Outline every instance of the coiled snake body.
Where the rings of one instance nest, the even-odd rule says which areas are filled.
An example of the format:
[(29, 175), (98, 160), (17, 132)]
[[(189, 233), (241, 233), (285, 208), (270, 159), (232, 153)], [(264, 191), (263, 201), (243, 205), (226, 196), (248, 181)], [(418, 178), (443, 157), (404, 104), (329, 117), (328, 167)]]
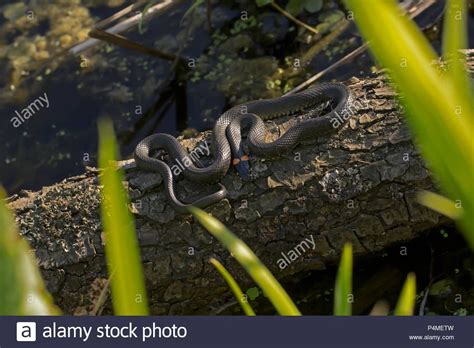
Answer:
[[(192, 163), (183, 169), (183, 173), (186, 178), (195, 182), (216, 182), (226, 174), (232, 162), (241, 176), (246, 177), (249, 172), (248, 156), (243, 151), (241, 135), (241, 127), (245, 121), (250, 124), (247, 138), (251, 154), (265, 157), (274, 156), (290, 150), (296, 146), (301, 140), (314, 138), (328, 132), (334, 128), (331, 120), (339, 115), (350, 112), (352, 98), (349, 89), (341, 83), (322, 83), (297, 94), (272, 99), (253, 101), (233, 107), (221, 115), (216, 122), (213, 129), (211, 150), (213, 158), (213, 163), (206, 167), (201, 167), (199, 163)], [(135, 160), (138, 167), (146, 170), (159, 172), (163, 178), (166, 194), (173, 207), (179, 212), (187, 212), (190, 205), (202, 208), (218, 202), (226, 196), (226, 189), (221, 183), (219, 191), (199, 199), (191, 204), (185, 204), (177, 198), (175, 190), (175, 182), (171, 169), (166, 162), (156, 158), (150, 157), (150, 152), (156, 150), (163, 150), (167, 152), (171, 160), (182, 160), (189, 157), (187, 152), (181, 145), (176, 138), (168, 134), (160, 133), (146, 137), (138, 144), (134, 153)], [(275, 141), (268, 143), (264, 142), (265, 126), (263, 121), (293, 114), (314, 106), (331, 99), (335, 105), (334, 109), (323, 116), (311, 118), (305, 116), (312, 116), (312, 112), (308, 112), (301, 120), (295, 120), (293, 125), (280, 137)]]

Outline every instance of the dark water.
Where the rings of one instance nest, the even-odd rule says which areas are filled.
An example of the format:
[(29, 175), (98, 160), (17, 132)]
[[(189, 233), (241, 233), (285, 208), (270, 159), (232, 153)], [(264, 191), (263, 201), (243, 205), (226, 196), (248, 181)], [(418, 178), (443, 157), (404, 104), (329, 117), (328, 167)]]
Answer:
[[(0, 149), (0, 181), (11, 195), (22, 189), (35, 190), (84, 171), (85, 165), (96, 165), (97, 137), (96, 122), (101, 116), (113, 119), (121, 148), (122, 158), (130, 157), (134, 147), (144, 136), (157, 132), (163, 132), (175, 135), (188, 128), (200, 130), (208, 129), (222, 112), (241, 98), (245, 100), (261, 97), (252, 87), (234, 93), (217, 89), (222, 75), (216, 80), (201, 78), (196, 81), (192, 79), (193, 69), (185, 66), (178, 73), (172, 69), (172, 62), (153, 57), (108, 44), (101, 44), (83, 54), (89, 63), (87, 68), (81, 68), (81, 58), (74, 55), (47, 61), (58, 66), (49, 74), (45, 74), (50, 65), (38, 68), (22, 79), (13, 92), (9, 90), (10, 78), (10, 67), (6, 58), (0, 58), (0, 136), (4, 145)], [(229, 37), (239, 35), (232, 32), (236, 21), (244, 10), (263, 24), (263, 28), (243, 29), (243, 33), (252, 38), (253, 43), (248, 51), (240, 50), (238, 57), (248, 59), (263, 57), (272, 58), (280, 66), (284, 65), (285, 57), (297, 57), (308, 49), (308, 45), (297, 40), (297, 27), (269, 9), (257, 9), (252, 1), (243, 1), (239, 4), (231, 1), (213, 2), (212, 20), (213, 32), (208, 29), (205, 9), (201, 8), (183, 20), (183, 16), (190, 4), (189, 0), (146, 23), (146, 31), (141, 34), (136, 26), (123, 35), (146, 46), (158, 48), (173, 54), (182, 48), (181, 57), (196, 59), (209, 53), (215, 40), (212, 35), (218, 29)], [(326, 67), (360, 45), (361, 41), (353, 25), (349, 29), (314, 58), (306, 69), (308, 77)], [(329, 73), (323, 80), (337, 79), (342, 81), (353, 76), (368, 76), (373, 63), (367, 53), (356, 60)], [(39, 110), (18, 128), (13, 127), (11, 119), (20, 111), (46, 92), (50, 106)], [(100, 7), (88, 7), (94, 19), (104, 19), (116, 12), (119, 8)], [(35, 35), (48, 33), (50, 20), (45, 19), (31, 28), (26, 36), (31, 41)], [(19, 31), (0, 32), (0, 47), (13, 44), (18, 35), (25, 35)], [(235, 69), (227, 78), (242, 81), (234, 86), (244, 86), (249, 77)], [(268, 44), (262, 30), (274, 31), (278, 37)], [(208, 64), (218, 67), (219, 59), (209, 59)], [(0, 15), (0, 28), (8, 21)], [(330, 10), (338, 10), (338, 4), (330, 4)], [(429, 23), (433, 19), (425, 15), (425, 21)], [(304, 19), (310, 23), (316, 19), (309, 17)], [(35, 73), (42, 78), (31, 77)]]
[[(99, 117), (109, 117), (113, 119), (121, 141), (123, 157), (127, 157), (141, 137), (156, 131), (175, 134), (189, 125), (201, 129), (205, 126), (197, 114), (191, 111), (201, 109), (203, 100), (223, 108), (223, 101), (213, 101), (203, 88), (197, 93), (193, 90), (188, 91), (185, 85), (179, 86), (172, 78), (169, 84), (165, 78), (170, 72), (170, 62), (109, 45), (102, 44), (93, 50), (83, 53), (89, 60), (89, 69), (80, 68), (81, 58), (72, 56), (61, 60), (60, 66), (49, 75), (41, 74), (41, 81), (28, 77), (17, 87), (19, 98), (2, 98), (0, 108), (0, 137), (4, 143), (0, 151), (0, 165), (1, 181), (10, 194), (22, 189), (37, 189), (83, 171), (85, 165), (94, 165), (96, 160), (97, 140), (96, 122)], [(181, 29), (179, 24), (186, 6), (167, 12), (166, 18), (157, 18), (149, 24), (146, 33), (140, 34), (136, 28), (126, 34), (130, 39), (152, 47), (157, 38), (176, 35)], [(50, 107), (41, 109), (16, 129), (10, 119), (44, 93), (48, 96)], [(210, 41), (210, 37), (205, 30), (198, 30), (182, 54), (200, 55)], [(92, 14), (104, 19), (118, 10), (103, 7), (91, 9)], [(154, 92), (163, 83), (161, 99)], [(141, 115), (137, 108), (143, 110)]]

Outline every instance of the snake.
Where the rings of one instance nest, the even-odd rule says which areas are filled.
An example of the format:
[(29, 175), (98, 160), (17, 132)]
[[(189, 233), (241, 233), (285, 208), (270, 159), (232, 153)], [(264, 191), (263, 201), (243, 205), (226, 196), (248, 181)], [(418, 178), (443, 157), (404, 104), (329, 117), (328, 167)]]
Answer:
[[(225, 176), (232, 164), (243, 179), (248, 180), (250, 171), (249, 156), (245, 151), (241, 131), (244, 127), (248, 128), (247, 141), (250, 154), (263, 157), (274, 157), (288, 152), (298, 145), (301, 141), (314, 139), (335, 129), (333, 120), (341, 115), (350, 114), (353, 98), (348, 87), (338, 82), (324, 82), (297, 93), (276, 98), (251, 101), (233, 107), (223, 113), (216, 121), (213, 127), (211, 139), (211, 145), (212, 163), (205, 167), (199, 160), (188, 161), (182, 172), (185, 178), (193, 182), (202, 183), (215, 183)], [(161, 158), (156, 158), (152, 155), (155, 151), (166, 152), (170, 161), (174, 160), (183, 163), (185, 158), (190, 158), (187, 151), (174, 136), (164, 133), (158, 133), (148, 136), (139, 142), (134, 151), (134, 157), (137, 167), (146, 171), (158, 172), (162, 176), (166, 195), (173, 208), (180, 213), (188, 213), (190, 206), (205, 208), (220, 201), (226, 197), (227, 193), (225, 186), (218, 182), (219, 188), (216, 192), (200, 198), (191, 203), (186, 203), (179, 200), (176, 193), (176, 184), (171, 167)], [(291, 119), (291, 127), (277, 139), (271, 142), (265, 142), (266, 127), (264, 121), (270, 120), (303, 112), (309, 108), (313, 110)], [(315, 107), (330, 100), (334, 106), (331, 111), (318, 117), (312, 117), (316, 115)]]

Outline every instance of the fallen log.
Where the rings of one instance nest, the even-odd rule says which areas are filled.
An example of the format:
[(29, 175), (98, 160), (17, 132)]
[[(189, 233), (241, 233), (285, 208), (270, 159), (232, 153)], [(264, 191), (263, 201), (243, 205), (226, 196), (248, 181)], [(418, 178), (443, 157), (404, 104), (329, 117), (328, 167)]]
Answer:
[[(427, 230), (446, 223), (446, 219), (416, 203), (415, 194), (422, 189), (437, 190), (402, 118), (402, 110), (384, 76), (364, 79), (353, 78), (347, 83), (357, 100), (355, 114), (346, 120), (342, 120), (336, 132), (297, 147), (293, 152), (271, 160), (251, 159), (254, 180), (244, 183), (232, 169), (222, 181), (229, 191), (228, 199), (206, 209), (222, 221), (251, 247), (279, 280), (294, 279), (309, 271), (324, 269), (328, 264), (335, 263), (344, 243), (352, 242), (356, 255), (362, 256), (378, 252), (389, 246), (410, 240)], [(189, 215), (178, 215), (167, 203), (159, 175), (134, 169), (133, 160), (121, 162), (126, 172), (126, 185), (132, 202), (130, 209), (136, 217), (137, 233), (141, 248), (150, 306), (153, 314), (207, 314), (233, 297), (224, 282), (208, 262), (211, 256), (222, 261), (244, 288), (252, 283), (230, 254)], [(107, 283), (99, 208), (98, 170), (90, 169), (86, 173), (38, 191), (26, 193), (11, 200), (10, 207), (14, 210), (21, 233), (34, 249), (48, 287), (60, 307), (68, 314), (95, 313), (98, 299)], [(182, 180), (179, 185), (185, 197), (197, 196), (203, 193), (202, 185)], [(203, 132), (194, 138), (181, 140), (190, 150), (207, 139), (210, 132)], [(270, 122), (269, 137), (277, 137), (289, 123), (283, 119), (280, 124)], [(110, 304), (105, 306), (105, 313), (110, 312)]]

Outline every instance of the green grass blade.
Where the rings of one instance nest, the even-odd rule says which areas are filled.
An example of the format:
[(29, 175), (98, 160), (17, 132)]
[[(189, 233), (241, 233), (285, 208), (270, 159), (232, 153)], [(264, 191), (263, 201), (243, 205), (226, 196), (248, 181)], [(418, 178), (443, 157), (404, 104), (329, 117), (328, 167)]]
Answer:
[(141, 14), (140, 21), (139, 19), (138, 25), (138, 29), (140, 34), (142, 34), (144, 33), (143, 26), (145, 17), (148, 11), (157, 1), (158, 0), (149, 0), (146, 4)]
[(181, 22), (195, 10), (195, 9), (203, 4), (205, 0), (193, 0), (193, 3), (183, 15)]
[(258, 7), (262, 7), (269, 4), (273, 2), (273, 0), (257, 0), (255, 1)]
[(414, 273), (409, 273), (406, 280), (399, 298), (394, 314), (398, 316), (409, 316), (413, 315), (414, 311), (416, 294), (416, 277)]
[(442, 45), (443, 43), (443, 56), (446, 58), (451, 55), (456, 55), (458, 49), (467, 48), (467, 20), (468, 16), (467, 9), (467, 5), (465, 0), (447, 0), (447, 7), (444, 15), (443, 36)]
[(218, 271), (227, 283), (230, 289), (231, 289), (244, 312), (248, 316), (254, 316), (256, 315), (254, 311), (248, 302), (247, 297), (243, 293), (237, 282), (227, 270), (217, 259), (211, 258), (210, 262)]
[(99, 123), (99, 164), (104, 173), (100, 176), (100, 181), (103, 186), (101, 193), (102, 202), (101, 207), (102, 222), (105, 234), (105, 248), (109, 274), (111, 278), (112, 299), (115, 315), (148, 315), (147, 300), (139, 248), (135, 233), (134, 222), (128, 207), (128, 198), (122, 185), (123, 175), (121, 171), (117, 169), (116, 162), (117, 147), (112, 122), (102, 119)]
[[(460, 57), (459, 49), (464, 49), (468, 48), (467, 28), (467, 20), (469, 15), (467, 9), (467, 4), (465, 0), (447, 0), (447, 7), (444, 15), (443, 36), (443, 55), (445, 59), (450, 62), (450, 66), (449, 70), (451, 75), (457, 86), (459, 93), (464, 93), (466, 98), (471, 100), (471, 107), (473, 109), (474, 97), (470, 88), (469, 78), (463, 62)], [(474, 112), (467, 115), (474, 121)]]
[[(463, 210), (458, 222), (470, 246), (474, 249), (474, 183), (472, 179), (474, 172), (474, 124), (472, 120), (473, 109), (470, 98), (466, 97), (466, 93), (460, 92), (463, 87), (458, 85), (456, 79), (449, 74), (440, 74), (432, 62), (437, 60), (436, 54), (421, 32), (411, 20), (401, 14), (396, 2), (392, 0), (372, 1), (346, 0), (363, 35), (370, 43), (370, 48), (379, 62), (387, 68), (403, 97), (400, 101), (406, 106), (408, 123), (414, 132), (425, 160), (439, 181), (444, 195), (453, 201), (460, 202)], [(384, 23), (384, 30), (380, 30), (380, 23)]]
[(46, 290), (37, 265), (36, 260), (27, 243), (24, 239), (19, 236), (13, 217), (4, 202), (5, 198), (5, 193), (0, 186), (0, 301), (0, 315), (55, 315), (60, 314), (59, 310), (53, 303), (51, 296)]
[(339, 266), (335, 287), (334, 302), (334, 315), (345, 316), (350, 316), (352, 313), (352, 300), (353, 296), (352, 291), (352, 281), (353, 263), (352, 244), (345, 244), (343, 250), (341, 260)]
[(462, 214), (462, 209), (456, 207), (456, 203), (442, 196), (432, 192), (426, 191), (422, 191), (417, 194), (417, 199), (419, 203), (452, 219), (458, 219)]
[(196, 218), (213, 236), (219, 240), (244, 268), (252, 278), (263, 291), (271, 302), (279, 314), (297, 316), (295, 315), (302, 315), (286, 292), (264, 264), (259, 259), (247, 245), (243, 241), (238, 238), (219, 221), (205, 212), (197, 208), (189, 209)]

